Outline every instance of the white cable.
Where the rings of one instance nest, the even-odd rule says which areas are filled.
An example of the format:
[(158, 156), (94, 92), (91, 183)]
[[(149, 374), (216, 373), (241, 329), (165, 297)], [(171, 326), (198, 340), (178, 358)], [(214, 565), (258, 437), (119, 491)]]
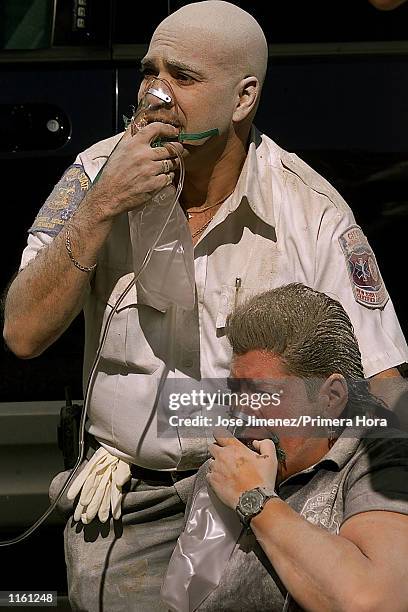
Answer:
[(8, 546), (19, 543), (35, 532), (54, 510), (59, 501), (72, 482), (76, 473), (84, 458), (85, 450), (85, 423), (96, 372), (105, 343), (111, 322), (114, 315), (122, 302), (132, 287), (137, 281), (149, 262), (152, 254), (160, 239), (171, 217), (176, 206), (183, 187), (185, 172), (183, 159), (177, 150), (170, 143), (166, 143), (166, 146), (170, 146), (176, 154), (180, 162), (180, 176), (173, 203), (169, 213), (164, 223), (153, 244), (147, 253), (139, 269), (122, 293), (119, 297), (107, 318), (101, 337), (94, 361), (89, 375), (85, 393), (79, 431), (80, 432), (79, 449), (79, 453), (77, 461), (71, 473), (61, 489), (53, 503), (51, 503), (48, 509), (34, 524), (21, 534), (12, 539), (8, 540), (0, 541), (0, 547)]

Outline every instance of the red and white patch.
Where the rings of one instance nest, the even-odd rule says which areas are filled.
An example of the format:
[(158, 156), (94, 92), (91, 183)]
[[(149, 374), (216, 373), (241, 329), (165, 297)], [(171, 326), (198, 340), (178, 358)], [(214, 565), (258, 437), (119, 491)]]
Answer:
[(358, 303), (371, 308), (383, 308), (389, 298), (373, 252), (367, 240), (360, 227), (355, 225), (350, 227), (339, 237), (339, 241), (347, 262), (349, 275), (355, 299)]

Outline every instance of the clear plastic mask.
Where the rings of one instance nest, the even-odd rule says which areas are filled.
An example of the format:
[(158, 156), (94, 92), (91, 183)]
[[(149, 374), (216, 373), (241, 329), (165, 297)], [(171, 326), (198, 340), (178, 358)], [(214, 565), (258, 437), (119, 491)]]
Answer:
[[(179, 114), (179, 110), (176, 97), (170, 83), (164, 79), (153, 77), (143, 85), (139, 95), (139, 103), (130, 121), (131, 131), (132, 136), (136, 134), (138, 130), (154, 121), (169, 123), (178, 128), (180, 127)], [(180, 131), (178, 137), (173, 137), (169, 138), (163, 137), (156, 139), (151, 146), (159, 146), (164, 142), (169, 142), (177, 140), (180, 142), (194, 142), (198, 141), (197, 144), (201, 144), (207, 139), (219, 134), (218, 128), (212, 128), (206, 131), (198, 133), (188, 133)], [(130, 120), (124, 117), (126, 128)]]
[(145, 84), (139, 95), (139, 102), (131, 120), (131, 133), (133, 135), (140, 129), (153, 121), (157, 121), (165, 123), (170, 123), (176, 127), (179, 127), (178, 112), (178, 107), (175, 95), (170, 84), (166, 80), (158, 78), (152, 77)]

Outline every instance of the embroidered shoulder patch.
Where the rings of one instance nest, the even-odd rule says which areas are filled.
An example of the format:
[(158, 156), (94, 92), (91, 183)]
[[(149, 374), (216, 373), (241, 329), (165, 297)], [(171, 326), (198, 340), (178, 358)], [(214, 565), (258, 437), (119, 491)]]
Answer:
[(355, 225), (348, 228), (339, 238), (340, 244), (346, 259), (350, 279), (355, 299), (358, 303), (371, 308), (382, 308), (386, 303), (389, 297), (383, 281), (373, 252), (367, 240), (360, 227)]
[(53, 237), (59, 233), (66, 222), (76, 210), (91, 185), (91, 181), (85, 172), (83, 166), (78, 164), (74, 164), (68, 168), (56, 185), (40, 210), (32, 226), (29, 230), (29, 233), (37, 232), (43, 232)]

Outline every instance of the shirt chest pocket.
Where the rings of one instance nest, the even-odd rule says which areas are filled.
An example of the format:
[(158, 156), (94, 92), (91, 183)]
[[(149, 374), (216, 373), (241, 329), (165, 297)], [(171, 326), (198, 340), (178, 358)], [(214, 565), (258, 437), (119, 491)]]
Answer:
[[(134, 373), (149, 374), (155, 372), (165, 359), (163, 341), (163, 331), (166, 314), (160, 312), (149, 306), (139, 303), (135, 286), (133, 286), (120, 303), (111, 321), (102, 355), (104, 359), (121, 365)], [(120, 283), (124, 288), (116, 286), (108, 302), (108, 309), (114, 307), (127, 283)], [(131, 280), (130, 275), (126, 275), (127, 281)]]
[(228, 316), (234, 312), (237, 307), (247, 302), (252, 297), (271, 289), (271, 285), (265, 286), (254, 286), (251, 284), (243, 284), (240, 278), (236, 280), (234, 285), (223, 285), (221, 288), (221, 292), (218, 309), (216, 317), (216, 328), (218, 337), (225, 335), (225, 327)]

